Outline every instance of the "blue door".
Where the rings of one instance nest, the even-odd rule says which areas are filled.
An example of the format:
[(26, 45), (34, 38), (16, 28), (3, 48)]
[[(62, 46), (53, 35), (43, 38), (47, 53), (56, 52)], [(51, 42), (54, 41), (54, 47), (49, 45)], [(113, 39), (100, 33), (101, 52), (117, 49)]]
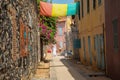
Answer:
[(100, 55), (101, 59), (101, 63), (99, 64), (101, 64), (100, 68), (103, 69), (105, 69), (105, 59), (104, 46), (104, 41), (103, 34), (101, 34), (100, 37), (100, 47), (101, 57)]
[(97, 57), (96, 55), (97, 63), (98, 68), (100, 68), (100, 42), (99, 38), (100, 40), (99, 35), (96, 35), (95, 38), (95, 47), (96, 53)]
[(88, 51), (90, 59), (90, 64), (92, 64), (92, 58), (91, 47), (91, 43), (90, 36), (88, 36)]
[(83, 36), (83, 42), (84, 54), (84, 61), (86, 61), (86, 49), (85, 42), (85, 38)]
[(97, 64), (98, 68), (103, 69), (105, 68), (104, 58), (105, 60), (104, 51), (104, 41), (102, 33), (101, 35), (96, 35), (95, 38), (95, 42), (96, 50), (97, 54), (96, 52), (97, 56)]

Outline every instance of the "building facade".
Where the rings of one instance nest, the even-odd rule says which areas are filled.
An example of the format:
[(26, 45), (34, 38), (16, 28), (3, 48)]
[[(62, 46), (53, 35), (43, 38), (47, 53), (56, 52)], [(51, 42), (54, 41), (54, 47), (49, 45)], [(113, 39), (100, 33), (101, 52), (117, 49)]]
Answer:
[(120, 0), (113, 0), (115, 1), (111, 0), (105, 0), (105, 22), (106, 30), (105, 28), (106, 32), (106, 62), (107, 72), (108, 76), (109, 76), (114, 80), (119, 80), (120, 78), (120, 7), (119, 9), (120, 5)]
[(105, 15), (104, 10), (104, 0), (76, 0), (74, 1), (79, 1), (80, 3), (80, 10), (77, 11), (79, 11), (75, 18), (76, 25), (78, 28), (79, 32), (79, 36), (81, 43), (81, 48), (79, 49), (80, 53), (79, 52), (80, 56), (80, 59), (83, 64), (87, 65), (91, 65), (94, 70), (99, 70), (97, 69), (105, 70), (105, 57), (104, 40), (104, 26), (105, 22), (104, 15)]
[(66, 18), (60, 18), (58, 21), (56, 27), (57, 25), (57, 32), (55, 38), (56, 42), (57, 50), (58, 55), (62, 53), (62, 51), (63, 53), (65, 49), (66, 51), (66, 44), (65, 35), (66, 31), (65, 26)]

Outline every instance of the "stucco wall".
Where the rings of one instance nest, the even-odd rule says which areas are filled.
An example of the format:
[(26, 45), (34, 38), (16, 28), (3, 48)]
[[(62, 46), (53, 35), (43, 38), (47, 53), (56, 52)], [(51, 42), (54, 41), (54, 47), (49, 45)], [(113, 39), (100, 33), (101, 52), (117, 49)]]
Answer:
[[(103, 34), (103, 30), (104, 30), (103, 28), (105, 20), (104, 19), (104, 0), (102, 0), (102, 1), (101, 5), (98, 5), (98, 0), (96, 0), (96, 9), (93, 9), (93, 3), (92, 5), (93, 1), (92, 3), (93, 0), (89, 0), (90, 10), (89, 14), (88, 12), (87, 14), (87, 0), (83, 0), (83, 11), (84, 15), (82, 18), (82, 6), (80, 6), (80, 13), (81, 18), (80, 21), (77, 15), (76, 18), (76, 22), (79, 24), (77, 24), (79, 31), (79, 37), (81, 40), (82, 47), (79, 49), (80, 53), (80, 58), (83, 64), (90, 65), (92, 65), (93, 68), (97, 70), (97, 54), (95, 48), (94, 50), (95, 41), (94, 43), (94, 38), (98, 33), (98, 35)], [(91, 41), (90, 42), (91, 44), (90, 49), (91, 47), (92, 59), (92, 64), (90, 64), (90, 55), (88, 49), (88, 36), (90, 36)], [(85, 42), (86, 56), (86, 62), (84, 59), (84, 52), (83, 41), (83, 37), (85, 38)], [(81, 5), (81, 0), (77, 0), (75, 1), (80, 1), (80, 5)]]

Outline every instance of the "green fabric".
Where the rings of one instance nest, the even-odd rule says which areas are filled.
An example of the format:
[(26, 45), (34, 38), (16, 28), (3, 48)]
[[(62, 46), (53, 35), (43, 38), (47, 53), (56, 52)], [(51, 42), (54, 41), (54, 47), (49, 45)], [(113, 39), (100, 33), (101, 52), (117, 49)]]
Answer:
[(79, 0), (76, 4), (76, 11), (79, 16), (80, 14), (80, 4)]
[(77, 3), (71, 3), (73, 4), (68, 4), (67, 16), (75, 15), (77, 11), (76, 8), (77, 10)]

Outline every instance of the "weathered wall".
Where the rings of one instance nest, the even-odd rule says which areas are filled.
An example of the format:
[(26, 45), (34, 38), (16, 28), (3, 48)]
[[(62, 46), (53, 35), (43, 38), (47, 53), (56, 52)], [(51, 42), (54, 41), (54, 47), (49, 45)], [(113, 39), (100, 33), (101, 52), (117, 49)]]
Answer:
[[(23, 77), (26, 76), (28, 76), (30, 69), (30, 65), (33, 70), (35, 67), (37, 62), (38, 46), (37, 42), (38, 38), (37, 23), (37, 11), (36, 6), (37, 8), (36, 1), (30, 0), (1, 0), (0, 3), (0, 79), (3, 80), (14, 80), (12, 79), (18, 80)], [(9, 79), (6, 79), (7, 78)]]
[[(119, 9), (120, 5), (120, 0), (113, 0), (115, 1), (111, 0), (113, 1), (109, 0), (105, 0), (105, 20), (106, 26), (105, 24), (106, 28), (106, 58), (107, 62), (106, 60), (107, 64), (106, 62), (107, 66), (107, 74), (114, 80), (119, 80), (120, 78), (120, 7)], [(114, 40), (119, 42), (117, 43), (118, 47), (116, 50), (116, 47), (114, 45)], [(114, 26), (113, 21), (116, 20), (117, 20), (117, 24), (118, 25)], [(114, 36), (114, 33), (117, 32), (117, 37)], [(114, 29), (113, 26), (114, 27), (116, 27), (115, 31)]]
[[(77, 14), (76, 19), (78, 21), (76, 21), (79, 31), (79, 37), (81, 40), (82, 47), (79, 49), (80, 53), (80, 58), (82, 63), (88, 65), (92, 65), (94, 69), (97, 69), (98, 68), (97, 61), (98, 63), (98, 58), (97, 54), (98, 56), (97, 50), (95, 50), (95, 38), (98, 34), (99, 37), (100, 35), (104, 35), (103, 30), (104, 30), (103, 25), (104, 27), (104, 0), (102, 0), (102, 2), (99, 6), (98, 4), (98, 0), (96, 0), (96, 7), (97, 8), (93, 9), (93, 0), (89, 0), (89, 13), (87, 13), (87, 0), (83, 0), (83, 13), (82, 11), (82, 4), (81, 0), (74, 0), (76, 1), (80, 1), (80, 20)], [(89, 42), (88, 44), (88, 35), (90, 38), (90, 48), (88, 46)], [(89, 48), (90, 49), (90, 53), (89, 50)], [(103, 53), (102, 53), (103, 55), (105, 54)], [(104, 50), (103, 48), (102, 51)], [(102, 63), (102, 58), (101, 61)], [(83, 14), (83, 17), (82, 15)]]

